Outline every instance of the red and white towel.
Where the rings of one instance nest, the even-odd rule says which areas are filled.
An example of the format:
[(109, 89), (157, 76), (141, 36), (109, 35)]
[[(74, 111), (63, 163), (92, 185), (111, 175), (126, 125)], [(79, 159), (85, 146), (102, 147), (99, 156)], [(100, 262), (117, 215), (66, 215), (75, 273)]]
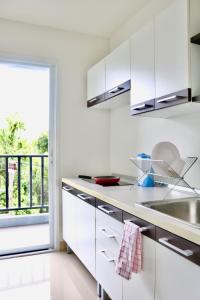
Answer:
[(133, 223), (129, 221), (126, 221), (124, 227), (122, 239), (118, 258), (116, 266), (116, 271), (118, 274), (126, 279), (130, 279), (132, 274), (132, 272), (137, 273), (141, 271), (142, 265), (142, 239), (140, 230), (139, 226), (138, 226)]

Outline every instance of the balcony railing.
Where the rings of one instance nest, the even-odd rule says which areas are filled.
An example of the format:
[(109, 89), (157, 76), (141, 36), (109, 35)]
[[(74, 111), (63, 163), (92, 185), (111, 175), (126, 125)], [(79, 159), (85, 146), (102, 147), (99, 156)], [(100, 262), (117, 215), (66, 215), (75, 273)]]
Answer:
[(7, 213), (11, 211), (14, 211), (38, 209), (41, 212), (48, 212), (48, 155), (25, 155), (0, 155), (0, 213)]

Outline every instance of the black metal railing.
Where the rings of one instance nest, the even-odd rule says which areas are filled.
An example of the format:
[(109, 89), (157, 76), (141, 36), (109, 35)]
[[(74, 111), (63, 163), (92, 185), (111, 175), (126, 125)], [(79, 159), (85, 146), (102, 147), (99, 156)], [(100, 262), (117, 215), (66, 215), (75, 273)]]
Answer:
[[(41, 154), (35, 155), (25, 155), (0, 155), (0, 191), (0, 212), (5, 212), (21, 210), (38, 209), (43, 212), (43, 210), (47, 212), (49, 207), (48, 204), (48, 155)], [(10, 189), (14, 187), (17, 192), (17, 199), (14, 199), (15, 203), (10, 204)], [(22, 178), (23, 176), (23, 190), (27, 190), (27, 196), (24, 201), (24, 194), (22, 200)], [(33, 183), (35, 179), (39, 180), (36, 187), (36, 184)], [(11, 188), (11, 181), (10, 183), (11, 176), (13, 179), (13, 185)], [(23, 170), (26, 174), (22, 176)], [(2, 189), (2, 185), (4, 185), (4, 189)], [(35, 193), (34, 189), (38, 189)], [(33, 196), (35, 200), (33, 202)]]

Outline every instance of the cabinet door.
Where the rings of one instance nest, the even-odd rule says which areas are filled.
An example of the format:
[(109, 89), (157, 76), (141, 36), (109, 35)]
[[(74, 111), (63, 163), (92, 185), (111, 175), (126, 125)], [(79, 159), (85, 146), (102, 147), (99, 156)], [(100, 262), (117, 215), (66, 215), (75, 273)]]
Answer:
[(154, 55), (155, 57), (154, 48), (154, 21), (145, 26), (141, 30), (134, 34), (134, 35), (131, 39), (131, 81), (132, 85), (131, 94), (131, 106), (136, 104), (150, 100), (155, 99), (155, 76)]
[(126, 41), (113, 51), (106, 57), (106, 91), (110, 90), (127, 81), (130, 80), (130, 40)]
[(105, 60), (103, 59), (91, 68), (87, 73), (87, 100), (90, 100), (104, 93), (105, 93)]
[(62, 216), (63, 228), (62, 226), (63, 232), (63, 238), (74, 252), (77, 248), (77, 228), (76, 224), (78, 207), (78, 201), (77, 197), (73, 195), (68, 192), (63, 190), (62, 193)]
[(87, 203), (75, 196), (70, 193), (63, 190), (62, 200), (63, 208), (63, 238), (70, 247), (83, 263), (93, 276), (95, 276), (95, 207)]
[[(161, 97), (190, 87), (188, 78), (189, 74), (189, 53), (188, 49), (189, 45), (188, 38), (188, 0), (177, 0), (173, 1), (171, 5), (157, 16), (155, 22), (155, 63), (156, 85), (156, 97)], [(148, 49), (148, 43), (147, 46)]]
[(116, 259), (118, 254), (123, 227), (123, 224), (102, 212), (96, 209), (96, 277), (97, 281), (101, 284), (103, 288), (108, 294), (112, 300), (122, 300), (122, 278), (117, 274), (115, 270), (116, 264)]
[(183, 257), (161, 245), (157, 243), (156, 248), (156, 300), (175, 300), (179, 299), (184, 300), (200, 300), (200, 266), (193, 263)]
[(78, 205), (78, 215), (77, 220), (78, 224), (77, 239), (77, 255), (94, 277), (95, 275), (95, 207), (81, 200), (79, 200)]
[(145, 236), (143, 236), (143, 259), (142, 270), (139, 274), (134, 274), (133, 272), (131, 280), (123, 280), (123, 300), (131, 300), (133, 299), (138, 300), (142, 299), (143, 300), (154, 300), (155, 280), (155, 256), (156, 242), (153, 240)]

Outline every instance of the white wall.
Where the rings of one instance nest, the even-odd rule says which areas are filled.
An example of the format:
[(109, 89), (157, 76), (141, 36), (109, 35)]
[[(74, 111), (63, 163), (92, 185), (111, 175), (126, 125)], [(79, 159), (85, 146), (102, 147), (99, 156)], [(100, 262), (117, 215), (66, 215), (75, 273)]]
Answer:
[(139, 11), (138, 14), (134, 15), (128, 19), (126, 23), (121, 26), (114, 32), (113, 33), (110, 40), (110, 49), (113, 49), (123, 41), (127, 39), (142, 26), (150, 20), (158, 13), (173, 1), (174, 0), (149, 0), (149, 4)]
[(89, 36), (51, 29), (43, 27), (28, 25), (21, 23), (0, 20), (0, 58), (20, 59), (35, 62), (56, 64), (57, 68), (57, 92), (56, 105), (58, 109), (58, 145), (59, 153), (57, 160), (60, 167), (60, 175), (57, 182), (59, 187), (61, 183), (60, 178), (66, 176), (73, 176), (82, 173), (89, 173), (94, 174), (107, 172), (109, 163), (108, 159), (109, 147), (109, 134), (107, 129), (109, 124), (109, 115), (98, 111), (91, 111), (86, 108), (86, 72), (88, 68), (107, 54), (108, 46), (108, 41), (104, 39)]
[[(169, 141), (177, 145), (183, 157), (192, 156), (196, 156), (200, 157), (200, 119), (198, 114), (171, 119), (162, 119), (138, 117), (129, 116), (129, 107), (122, 107), (111, 112), (110, 151), (110, 170), (113, 172), (130, 175), (137, 175), (137, 170), (128, 158), (135, 155), (140, 152), (145, 152), (151, 154), (152, 149), (155, 144), (161, 141)], [(149, 20), (172, 0), (152, 0), (150, 4), (138, 13), (138, 15), (132, 18), (117, 31), (113, 34), (110, 42), (111, 49), (129, 37), (141, 26)], [(190, 183), (195, 186), (200, 187), (200, 164), (198, 163), (188, 175), (187, 177)]]

